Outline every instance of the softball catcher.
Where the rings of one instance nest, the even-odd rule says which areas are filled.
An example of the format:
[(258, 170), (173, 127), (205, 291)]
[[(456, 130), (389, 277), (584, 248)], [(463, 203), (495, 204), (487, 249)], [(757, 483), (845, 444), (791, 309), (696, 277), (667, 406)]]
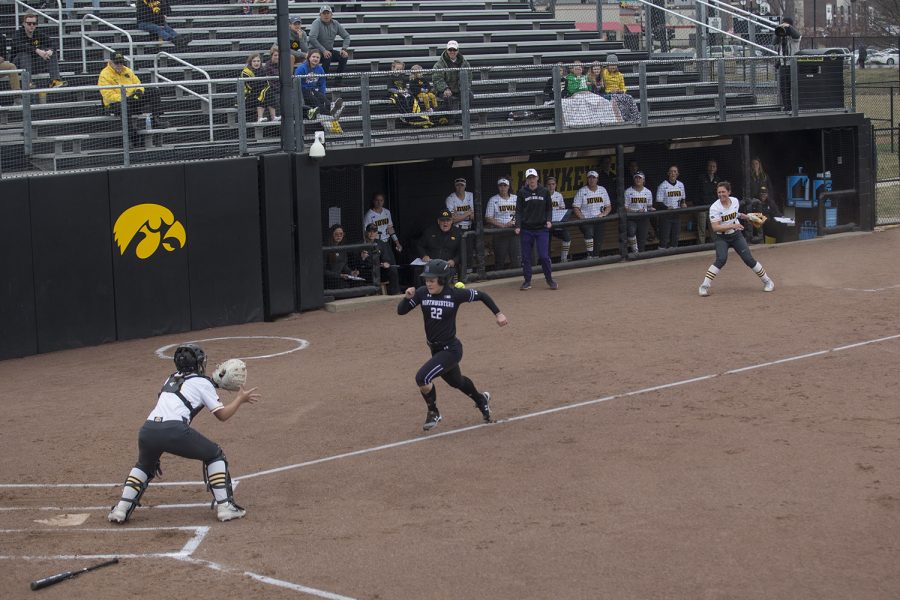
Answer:
[(427, 414), (423, 429), (428, 431), (437, 425), (441, 418), (436, 402), (436, 389), (433, 382), (439, 375), (452, 387), (457, 388), (471, 398), (487, 423), (491, 422), (490, 396), (488, 392), (479, 392), (470, 379), (462, 375), (459, 365), (463, 355), (463, 346), (456, 336), (456, 316), (459, 305), (470, 302), (481, 301), (494, 313), (498, 326), (507, 326), (508, 320), (486, 292), (471, 289), (453, 287), (448, 284), (454, 272), (445, 260), (433, 259), (427, 263), (421, 276), (425, 281), (425, 285), (418, 288), (408, 288), (397, 309), (399, 315), (404, 315), (421, 305), (427, 342), (433, 356), (418, 371), (415, 378), (427, 406)]
[(249, 390), (239, 389), (234, 399), (227, 405), (223, 405), (216, 392), (216, 384), (205, 375), (207, 357), (202, 348), (195, 344), (184, 344), (175, 349), (174, 360), (177, 370), (166, 381), (159, 394), (157, 404), (140, 430), (138, 436), (139, 454), (137, 462), (126, 478), (121, 498), (108, 515), (109, 522), (122, 524), (128, 520), (153, 478), (161, 474), (160, 457), (165, 452), (186, 458), (203, 461), (203, 473), (207, 488), (213, 494), (218, 520), (227, 521), (243, 517), (247, 512), (234, 502), (232, 482), (226, 458), (221, 447), (190, 427), (191, 421), (206, 407), (221, 421), (227, 421), (245, 403), (255, 403), (260, 397), (253, 388)]

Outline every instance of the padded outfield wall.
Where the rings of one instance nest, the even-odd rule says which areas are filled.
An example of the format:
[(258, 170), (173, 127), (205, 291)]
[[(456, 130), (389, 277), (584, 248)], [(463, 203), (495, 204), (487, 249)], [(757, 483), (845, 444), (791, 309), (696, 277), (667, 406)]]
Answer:
[[(802, 164), (811, 174), (822, 167), (831, 171), (834, 189), (857, 189), (856, 196), (840, 204), (840, 221), (865, 229), (874, 228), (871, 126), (862, 116), (833, 114), (618, 130), (612, 129), (477, 140), (453, 140), (329, 152), (319, 162), (302, 155), (275, 155), (0, 180), (0, 203), (5, 218), (0, 219), (0, 359), (110, 342), (262, 320), (323, 306), (322, 244), (330, 209), (338, 207), (354, 241), (358, 239), (361, 217), (371, 192), (385, 191), (399, 229), (409, 245), (416, 232), (433, 221), (456, 176), (465, 176), (482, 204), (494, 193), (497, 176), (520, 173), (525, 164), (539, 162), (568, 175), (572, 187), (599, 155), (653, 157), (654, 166), (641, 165), (656, 186), (668, 164), (700, 164), (715, 150), (722, 171), (741, 191), (749, 156), (761, 156), (775, 182)], [(710, 146), (710, 139), (731, 141)]]

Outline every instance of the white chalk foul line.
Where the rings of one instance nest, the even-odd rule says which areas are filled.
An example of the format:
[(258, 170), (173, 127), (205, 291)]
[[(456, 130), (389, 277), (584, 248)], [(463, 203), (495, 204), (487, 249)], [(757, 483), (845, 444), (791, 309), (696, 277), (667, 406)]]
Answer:
[[(705, 375), (585, 401), (569, 404), (499, 420), (495, 424), (508, 423), (603, 403), (614, 399), (628, 397), (682, 386), (719, 377), (786, 363), (877, 343), (900, 339), (900, 333), (854, 343), (766, 362), (712, 374)], [(492, 425), (486, 424), (479, 424), (456, 429), (447, 430), (418, 437), (307, 461), (260, 471), (234, 478), (235, 482), (339, 460), (442, 438), (446, 436), (455, 435)], [(13, 487), (28, 488), (79, 487), (104, 487), (117, 486), (122, 484), (0, 484), (0, 489)], [(203, 482), (178, 482), (179, 485), (203, 485)]]

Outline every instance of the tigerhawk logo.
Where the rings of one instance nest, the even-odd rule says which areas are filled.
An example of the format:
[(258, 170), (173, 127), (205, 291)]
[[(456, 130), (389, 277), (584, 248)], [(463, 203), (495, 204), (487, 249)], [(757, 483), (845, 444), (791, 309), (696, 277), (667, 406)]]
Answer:
[(136, 257), (143, 260), (152, 256), (161, 245), (168, 252), (183, 248), (186, 242), (186, 232), (184, 227), (175, 217), (171, 210), (161, 205), (145, 203), (133, 206), (124, 211), (115, 222), (113, 231), (115, 240), (123, 256), (134, 240), (138, 240), (135, 250)]

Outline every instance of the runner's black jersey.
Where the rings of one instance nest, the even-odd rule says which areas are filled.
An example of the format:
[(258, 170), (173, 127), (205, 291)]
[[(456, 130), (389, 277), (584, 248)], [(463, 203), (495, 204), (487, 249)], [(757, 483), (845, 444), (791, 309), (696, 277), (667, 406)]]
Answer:
[(495, 315), (501, 311), (487, 293), (478, 290), (445, 286), (439, 294), (433, 295), (428, 292), (426, 286), (420, 286), (412, 299), (402, 299), (398, 306), (398, 314), (405, 315), (417, 306), (421, 306), (427, 341), (432, 346), (449, 344), (456, 339), (456, 316), (458, 307), (462, 304), (470, 302), (482, 301)]

